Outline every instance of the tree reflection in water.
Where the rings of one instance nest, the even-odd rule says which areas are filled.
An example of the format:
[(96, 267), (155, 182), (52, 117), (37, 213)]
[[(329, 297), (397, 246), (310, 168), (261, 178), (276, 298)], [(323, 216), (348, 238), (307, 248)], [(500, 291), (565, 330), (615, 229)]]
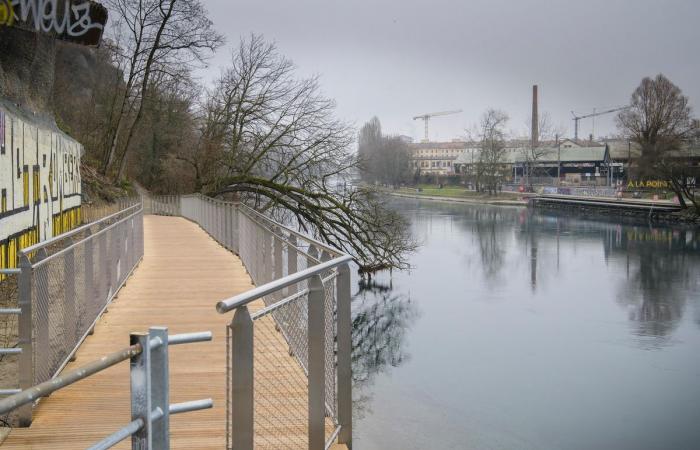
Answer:
[(390, 367), (398, 367), (409, 359), (409, 355), (403, 348), (406, 332), (418, 316), (415, 306), (407, 296), (393, 291), (392, 283), (384, 284), (374, 278), (370, 281), (362, 280), (358, 283), (359, 290), (352, 298), (353, 320), (352, 339), (353, 343), (352, 356), (354, 407), (354, 413), (359, 419), (370, 410), (371, 393), (370, 388), (376, 375), (385, 371)]
[[(643, 347), (664, 345), (681, 321), (686, 309), (692, 308), (693, 320), (700, 325), (700, 296), (696, 295), (700, 288), (700, 229), (626, 224), (602, 220), (592, 220), (560, 211), (534, 211), (530, 209), (515, 210), (507, 208), (440, 206), (441, 211), (452, 213), (456, 222), (471, 238), (478, 255), (484, 281), (490, 285), (497, 284), (512, 271), (522, 270), (514, 265), (516, 261), (528, 261), (530, 287), (534, 296), (540, 283), (558, 274), (560, 270), (581, 270), (566, 259), (571, 256), (571, 249), (583, 243), (601, 245), (605, 255), (605, 260), (616, 272), (625, 274), (615, 296), (617, 302), (627, 310), (633, 333)], [(508, 242), (515, 229), (516, 245)], [(559, 253), (566, 255), (562, 261)]]
[(619, 290), (618, 302), (629, 309), (629, 317), (636, 325), (635, 333), (639, 336), (658, 338), (646, 343), (654, 346), (663, 345), (681, 321), (690, 293), (697, 292), (693, 287), (700, 276), (697, 270), (700, 260), (699, 236), (697, 230), (677, 230), (666, 228), (626, 227), (613, 244), (613, 252), (625, 252), (626, 278)]

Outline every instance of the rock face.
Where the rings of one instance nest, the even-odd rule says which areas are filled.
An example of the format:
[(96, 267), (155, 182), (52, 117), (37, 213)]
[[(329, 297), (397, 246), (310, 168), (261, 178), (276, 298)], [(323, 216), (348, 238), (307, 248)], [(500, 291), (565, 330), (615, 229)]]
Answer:
[(0, 96), (26, 110), (53, 121), (53, 93), (55, 58), (55, 39), (45, 34), (32, 32), (12, 27), (0, 27)]

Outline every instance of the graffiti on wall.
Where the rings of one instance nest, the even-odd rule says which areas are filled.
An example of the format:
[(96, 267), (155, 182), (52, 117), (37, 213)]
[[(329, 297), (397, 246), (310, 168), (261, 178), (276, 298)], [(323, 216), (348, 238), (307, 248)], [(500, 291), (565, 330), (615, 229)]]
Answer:
[(108, 15), (105, 7), (91, 0), (0, 0), (0, 26), (15, 26), (39, 32), (49, 33), (60, 39), (80, 44), (94, 46), (99, 45)]
[(33, 118), (16, 111), (10, 111), (0, 104), (0, 268), (12, 268), (17, 266), (17, 253), (22, 249), (76, 227), (81, 223), (81, 181), (79, 169), (82, 148), (79, 143), (57, 130), (33, 122)]

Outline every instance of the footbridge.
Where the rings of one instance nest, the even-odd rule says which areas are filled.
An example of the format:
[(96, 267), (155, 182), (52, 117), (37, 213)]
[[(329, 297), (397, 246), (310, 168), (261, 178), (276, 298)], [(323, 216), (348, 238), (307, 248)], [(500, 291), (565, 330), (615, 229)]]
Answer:
[(19, 268), (6, 271), (7, 281), (16, 283), (16, 303), (0, 310), (0, 314), (15, 332), (17, 344), (3, 349), (0, 412), (12, 426), (2, 449), (80, 449), (84, 448), (185, 449), (309, 449), (352, 448), (351, 366), (350, 257), (242, 205), (194, 195), (146, 198), (128, 208), (21, 252)]

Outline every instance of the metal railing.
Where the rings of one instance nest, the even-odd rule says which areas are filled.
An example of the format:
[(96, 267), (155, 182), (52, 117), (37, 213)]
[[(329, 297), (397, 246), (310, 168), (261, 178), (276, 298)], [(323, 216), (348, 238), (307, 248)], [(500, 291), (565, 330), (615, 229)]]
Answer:
[(84, 224), (98, 221), (108, 216), (119, 212), (141, 203), (141, 200), (139, 196), (132, 196), (128, 197), (123, 197), (116, 199), (113, 203), (105, 204), (84, 203), (81, 205), (82, 213), (82, 220)]
[(180, 200), (179, 196), (171, 195), (161, 195), (159, 196), (145, 196), (143, 200), (145, 214), (173, 216), (181, 216), (180, 207)]
[[(53, 379), (73, 357), (79, 346), (92, 331), (96, 322), (143, 257), (143, 208), (138, 204), (40, 243), (26, 248), (19, 252), (19, 268), (13, 271), (18, 288), (17, 306), (0, 310), (0, 314), (18, 315), (15, 346), (0, 349), (1, 355), (17, 355), (16, 361), (3, 361), (1, 366), (5, 374), (4, 380), (14, 380), (14, 385), (1, 391), (1, 395), (13, 394)], [(12, 421), (21, 426), (31, 425), (33, 404), (28, 403), (15, 410)]]
[(242, 204), (215, 200), (198, 195), (150, 199), (149, 206), (154, 213), (182, 216), (198, 224), (221, 245), (239, 255), (257, 288), (217, 303), (217, 311), (222, 314), (234, 311), (233, 317), (227, 329), (227, 448), (239, 450), (258, 448), (328, 449), (335, 440), (351, 449), (352, 442), (350, 271), (350, 257), (318, 241), (274, 221)]
[(111, 448), (131, 436), (132, 450), (168, 449), (170, 441), (169, 420), (170, 415), (211, 408), (213, 404), (212, 399), (205, 399), (173, 404), (169, 403), (169, 363), (168, 348), (173, 345), (212, 341), (212, 332), (189, 333), (170, 336), (166, 327), (152, 327), (148, 333), (131, 333), (130, 338), (130, 346), (105, 356), (82, 367), (75, 369), (6, 398), (0, 401), (0, 414), (4, 414), (25, 406), (30, 406), (37, 400), (72, 384), (89, 377), (124, 361), (130, 360), (131, 402), (131, 422), (92, 446), (88, 450), (102, 450)]

